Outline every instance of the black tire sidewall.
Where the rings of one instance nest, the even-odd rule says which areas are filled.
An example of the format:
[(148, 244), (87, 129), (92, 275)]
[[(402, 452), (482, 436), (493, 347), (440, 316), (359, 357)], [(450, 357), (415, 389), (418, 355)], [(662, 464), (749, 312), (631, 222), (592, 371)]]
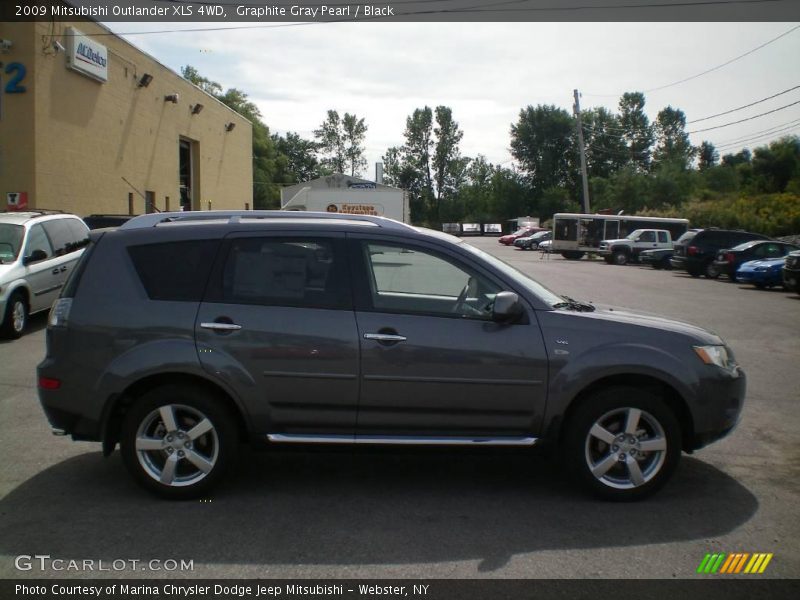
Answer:
[[(28, 306), (23, 295), (18, 291), (11, 294), (7, 302), (5, 313), (3, 316), (2, 331), (2, 336), (10, 339), (18, 339), (23, 335), (28, 324), (29, 312)], [(20, 331), (15, 330), (13, 324), (13, 316), (14, 306), (17, 302), (21, 302), (24, 308), (24, 320), (22, 328)]]
[[(617, 386), (600, 391), (585, 399), (572, 415), (567, 425), (564, 443), (567, 465), (573, 478), (582, 488), (603, 499), (614, 501), (634, 501), (644, 499), (657, 491), (670, 479), (678, 464), (681, 456), (681, 435), (679, 423), (669, 406), (657, 395), (649, 391), (633, 387)], [(660, 423), (667, 439), (667, 453), (665, 461), (657, 475), (643, 486), (632, 489), (618, 489), (609, 487), (597, 479), (591, 472), (585, 458), (585, 442), (590, 429), (601, 416), (610, 411), (625, 407), (638, 408), (648, 413)]]
[[(124, 417), (120, 438), (121, 455), (126, 466), (138, 483), (148, 490), (164, 498), (179, 500), (198, 498), (207, 494), (226, 474), (235, 461), (238, 447), (237, 432), (233, 418), (228, 409), (218, 396), (199, 386), (175, 384), (163, 386), (149, 391), (137, 399)], [(219, 449), (217, 460), (214, 467), (205, 478), (193, 485), (180, 487), (169, 487), (153, 479), (139, 463), (135, 447), (135, 437), (142, 420), (154, 410), (166, 404), (179, 404), (191, 407), (202, 413), (212, 422), (217, 434)]]

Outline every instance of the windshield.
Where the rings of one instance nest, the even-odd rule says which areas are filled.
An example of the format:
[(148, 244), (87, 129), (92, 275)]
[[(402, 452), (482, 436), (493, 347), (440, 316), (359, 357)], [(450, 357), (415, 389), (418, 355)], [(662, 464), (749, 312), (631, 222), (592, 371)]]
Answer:
[(745, 250), (757, 244), (759, 242), (749, 241), (748, 242), (744, 242), (731, 248), (731, 250), (740, 251)]
[(639, 229), (637, 229), (632, 232), (626, 236), (626, 239), (632, 240), (636, 240), (640, 235), (643, 230)]
[(524, 273), (494, 256), (475, 247), (465, 243), (462, 247), (466, 250), (482, 259), (490, 264), (499, 271), (524, 287), (529, 291), (551, 306), (563, 303), (564, 298), (556, 294)]
[(20, 250), (23, 238), (24, 228), (19, 225), (4, 223), (0, 223), (0, 263), (9, 263), (16, 260)]

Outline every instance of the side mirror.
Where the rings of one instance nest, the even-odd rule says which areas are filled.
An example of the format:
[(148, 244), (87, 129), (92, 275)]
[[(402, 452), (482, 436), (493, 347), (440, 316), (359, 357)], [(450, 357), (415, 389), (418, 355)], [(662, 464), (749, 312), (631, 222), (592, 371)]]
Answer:
[(517, 294), (513, 292), (503, 291), (495, 295), (492, 314), (492, 321), (499, 322), (510, 321), (520, 316), (524, 311), (523, 307)]
[(43, 260), (47, 258), (46, 252), (40, 249), (36, 249), (28, 256), (23, 259), (23, 263), (26, 265)]

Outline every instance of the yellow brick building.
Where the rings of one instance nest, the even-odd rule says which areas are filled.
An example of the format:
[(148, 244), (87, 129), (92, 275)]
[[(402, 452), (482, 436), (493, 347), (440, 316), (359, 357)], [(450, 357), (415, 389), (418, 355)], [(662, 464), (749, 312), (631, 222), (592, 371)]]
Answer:
[(94, 21), (67, 22), (0, 23), (0, 210), (30, 208), (58, 209), (84, 216), (92, 213), (129, 214), (180, 209), (247, 209), (252, 207), (252, 126), (250, 122), (128, 42)]

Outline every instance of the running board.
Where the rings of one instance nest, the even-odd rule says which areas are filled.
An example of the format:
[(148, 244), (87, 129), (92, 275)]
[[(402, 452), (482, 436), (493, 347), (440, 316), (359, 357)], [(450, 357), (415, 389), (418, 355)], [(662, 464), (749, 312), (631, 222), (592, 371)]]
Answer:
[(533, 446), (538, 438), (530, 437), (503, 437), (499, 438), (479, 436), (475, 437), (391, 436), (363, 435), (358, 436), (348, 435), (319, 435), (297, 434), (267, 434), (267, 439), (274, 443), (332, 444), (371, 444), (394, 445), (433, 445), (456, 446), (471, 445), (494, 446)]

